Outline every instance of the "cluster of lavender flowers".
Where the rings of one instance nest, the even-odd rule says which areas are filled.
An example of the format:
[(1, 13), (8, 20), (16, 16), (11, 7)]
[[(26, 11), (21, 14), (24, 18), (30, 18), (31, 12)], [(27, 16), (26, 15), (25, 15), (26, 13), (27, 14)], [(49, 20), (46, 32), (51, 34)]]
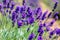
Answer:
[[(30, 25), (28, 24), (32, 25), (36, 20), (39, 20), (40, 21), (38, 30), (37, 31), (39, 35), (38, 36), (37, 40), (43, 40), (42, 36), (45, 30), (46, 32), (47, 30), (47, 32), (51, 30), (48, 29), (51, 29), (47, 27), (49, 26), (52, 26), (54, 23), (58, 18), (58, 12), (57, 12), (54, 14), (52, 14), (56, 8), (58, 3), (59, 2), (56, 2), (52, 10), (53, 11), (49, 13), (47, 17), (46, 18), (46, 13), (47, 15), (48, 11), (46, 11), (43, 13), (42, 14), (42, 9), (39, 7), (34, 10), (33, 10), (28, 6), (25, 5), (25, 0), (23, 0), (22, 6), (17, 6), (16, 6), (16, 3), (12, 0), (3, 0), (3, 1), (0, 5), (0, 11), (4, 17), (5, 16), (6, 16), (10, 19), (12, 20), (12, 26), (14, 27), (16, 23), (19, 29), (21, 27), (24, 25)], [(59, 34), (60, 36), (60, 30), (59, 32), (60, 29), (56, 29), (53, 31), (51, 31), (49, 36), (51, 38), (54, 33)], [(44, 23), (41, 23), (46, 19), (47, 22), (47, 19), (52, 17), (53, 16), (56, 18), (53, 20), (47, 25), (44, 21)], [(34, 36), (36, 35), (32, 32), (29, 36), (28, 40), (32, 40), (33, 38), (37, 36), (38, 35)], [(43, 29), (44, 26), (46, 29), (46, 30)], [(14, 9), (15, 6), (17, 7), (15, 8)], [(8, 15), (9, 16), (7, 16), (7, 15)], [(29, 29), (28, 28), (28, 30), (29, 30)]]

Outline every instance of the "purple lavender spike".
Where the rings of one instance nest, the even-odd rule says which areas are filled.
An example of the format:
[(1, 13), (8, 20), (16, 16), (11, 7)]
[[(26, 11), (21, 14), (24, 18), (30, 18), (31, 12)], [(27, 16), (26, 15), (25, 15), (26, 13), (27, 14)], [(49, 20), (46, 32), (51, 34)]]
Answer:
[(39, 36), (42, 36), (44, 32), (44, 30), (42, 29), (40, 29)]
[(0, 12), (2, 8), (2, 7), (1, 3), (0, 6)]
[(23, 19), (26, 18), (26, 13), (24, 12), (23, 11), (22, 16)]
[(58, 14), (60, 13), (56, 12), (54, 15), (55, 20), (59, 19), (58, 18)]
[(10, 8), (10, 3), (8, 3), (7, 6), (7, 8)]
[(45, 11), (41, 19), (42, 20), (44, 20), (46, 17), (46, 13), (47, 15), (48, 11)]
[(46, 27), (46, 23), (43, 23), (43, 26)]
[(14, 20), (16, 15), (16, 13), (14, 11), (12, 14), (12, 20)]
[(34, 32), (33, 34), (32, 32), (29, 36), (28, 40), (32, 40), (35, 36)]
[(28, 14), (25, 16), (30, 17), (32, 16), (32, 12), (28, 12), (30, 13), (26, 13)]
[(15, 10), (15, 11), (17, 14), (20, 9), (20, 7), (18, 5)]
[(34, 23), (34, 18), (33, 17), (29, 17), (27, 21), (28, 21), (28, 24), (30, 24)]
[(55, 31), (57, 35), (60, 35), (60, 29), (58, 28), (56, 28)]
[(42, 36), (38, 36), (37, 40), (43, 40)]
[(39, 14), (38, 14), (36, 19), (40, 19), (42, 15), (42, 14), (41, 10)]
[(38, 14), (41, 10), (40, 6), (38, 9), (37, 7), (36, 14), (37, 16)]
[(25, 4), (25, 0), (23, 0), (22, 6), (23, 5)]
[(55, 20), (52, 20), (49, 24), (48, 26), (52, 26), (55, 22)]
[(9, 10), (6, 10), (6, 12), (9, 12)]
[(50, 27), (46, 27), (46, 30), (47, 32), (50, 31)]
[(31, 9), (29, 6), (27, 9), (28, 14), (29, 12), (30, 14)]
[(13, 3), (12, 1), (10, 9), (13, 10), (15, 5), (14, 1)]
[(51, 11), (48, 15), (48, 18), (50, 18), (52, 14), (52, 13)]
[(23, 24), (24, 23), (20, 20), (17, 21), (18, 28), (20, 28)]
[(55, 32), (54, 30), (50, 32), (51, 37), (52, 36), (56, 33)]
[(55, 4), (52, 11), (53, 11), (57, 8), (58, 2), (55, 2)]
[(24, 10), (25, 12), (25, 8), (23, 7), (20, 8), (20, 13), (23, 13)]
[(43, 25), (41, 24), (40, 24), (38, 30), (38, 34), (42, 29)]

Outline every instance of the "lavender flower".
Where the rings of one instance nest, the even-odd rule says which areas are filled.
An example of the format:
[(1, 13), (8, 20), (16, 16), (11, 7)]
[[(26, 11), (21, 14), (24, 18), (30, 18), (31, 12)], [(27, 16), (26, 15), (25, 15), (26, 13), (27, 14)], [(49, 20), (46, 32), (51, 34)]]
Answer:
[(49, 38), (53, 38), (51, 37), (55, 34), (55, 30), (54, 30), (50, 32), (49, 37)]
[(10, 9), (13, 10), (15, 5), (14, 1), (12, 4), (11, 2), (11, 6)]
[(31, 9), (30, 7), (27, 7), (27, 12), (30, 13)]
[(38, 14), (41, 10), (40, 6), (39, 9), (38, 7), (35, 14), (38, 15)]
[(56, 28), (55, 31), (57, 35), (60, 35), (60, 29), (58, 28)]
[(20, 8), (20, 13), (23, 13), (24, 10), (25, 12), (25, 8), (23, 7)]
[(22, 14), (22, 19), (26, 18), (26, 13), (24, 11)]
[(18, 5), (15, 10), (15, 11), (17, 14), (20, 8)]
[(54, 30), (50, 32), (51, 37), (52, 36), (56, 33), (55, 32)]
[(28, 17), (34, 16), (32, 14), (32, 13), (33, 12), (30, 12), (25, 15)]
[(38, 36), (37, 40), (43, 40), (42, 36)]
[(7, 6), (7, 8), (10, 8), (10, 3), (8, 3)]
[(59, 19), (58, 18), (58, 14), (60, 13), (56, 12), (54, 15), (55, 20)]
[(8, 12), (8, 10), (5, 11)]
[(44, 32), (44, 30), (42, 28), (39, 33), (39, 36), (42, 36)]
[(42, 29), (43, 25), (41, 24), (40, 23), (38, 30), (38, 34), (41, 30), (42, 32)]
[(31, 33), (29, 36), (28, 40), (33, 40), (34, 36), (35, 37), (34, 33)]
[(55, 20), (52, 20), (49, 24), (48, 26), (52, 26), (55, 22)]
[(42, 20), (44, 20), (46, 17), (46, 13), (47, 15), (48, 11), (45, 11), (41, 19)]
[(42, 12), (40, 8), (39, 13), (36, 14), (37, 18), (35, 19), (40, 19), (42, 15)]
[(32, 17), (30, 17), (27, 19), (28, 23), (29, 24), (35, 23), (34, 22), (34, 18)]
[(52, 14), (52, 13), (51, 11), (48, 15), (48, 18), (50, 18)]
[(20, 20), (17, 21), (18, 28), (20, 28), (23, 24), (24, 23)]
[(14, 11), (12, 14), (12, 19), (13, 21), (16, 17), (16, 13)]
[(54, 6), (52, 11), (53, 11), (57, 8), (58, 2), (56, 2)]
[(23, 5), (25, 4), (25, 0), (23, 0), (22, 6)]

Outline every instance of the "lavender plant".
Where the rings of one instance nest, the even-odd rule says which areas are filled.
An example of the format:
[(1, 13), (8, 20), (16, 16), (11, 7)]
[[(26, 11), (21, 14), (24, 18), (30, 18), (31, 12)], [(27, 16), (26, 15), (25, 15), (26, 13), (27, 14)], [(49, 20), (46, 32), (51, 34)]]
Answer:
[[(3, 0), (2, 3), (0, 3), (0, 15), (2, 16), (0, 17), (0, 40), (48, 40), (48, 39), (51, 39), (52, 40), (53, 38), (54, 33), (56, 33), (56, 35), (60, 36), (60, 31), (59, 31), (60, 29), (57, 28), (57, 29), (56, 29), (52, 31), (50, 30), (50, 25), (52, 27), (52, 26), (54, 23), (58, 18), (57, 14), (59, 13), (57, 12), (54, 15), (55, 16), (55, 19), (52, 20), (50, 23), (46, 23), (46, 22), (49, 18), (52, 18), (52, 16), (53, 14), (52, 14), (53, 12), (56, 8), (57, 7), (57, 2), (55, 3), (54, 8), (52, 9), (52, 12), (49, 13), (48, 16), (46, 16), (47, 15), (48, 11), (45, 11), (44, 13), (42, 12), (42, 8), (39, 7), (33, 10), (30, 6), (27, 6), (25, 5), (25, 0), (23, 0), (22, 6), (20, 6), (18, 5), (17, 7), (16, 4), (13, 0)], [(43, 37), (48, 37), (48, 39)], [(43, 20), (46, 20), (46, 21)], [(15, 8), (16, 7), (16, 8)], [(44, 21), (44, 22), (43, 21)]]

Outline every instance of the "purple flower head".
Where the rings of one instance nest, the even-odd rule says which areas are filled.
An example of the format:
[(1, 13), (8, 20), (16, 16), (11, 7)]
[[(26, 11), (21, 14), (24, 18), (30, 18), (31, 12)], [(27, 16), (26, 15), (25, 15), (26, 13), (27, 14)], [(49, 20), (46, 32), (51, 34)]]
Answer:
[(55, 22), (55, 20), (52, 20), (48, 25), (48, 26), (52, 26)]
[(7, 8), (10, 8), (10, 3), (8, 3), (7, 6)]
[(36, 15), (40, 15), (38, 14), (41, 10), (40, 6), (38, 9), (37, 7), (36, 14)]
[(56, 28), (55, 31), (57, 35), (60, 35), (60, 29), (58, 28)]
[(50, 31), (50, 27), (46, 27), (46, 31)]
[(55, 20), (59, 19), (58, 18), (59, 13), (57, 11), (54, 15)]
[(35, 36), (34, 32), (33, 34), (32, 32), (29, 36), (28, 40), (33, 40), (33, 39)]
[(43, 23), (43, 26), (46, 27), (46, 23)]
[(22, 12), (25, 11), (25, 7), (24, 6), (20, 8), (20, 13), (24, 13)]
[(33, 12), (30, 12), (25, 15), (28, 17), (34, 16), (32, 14), (32, 13)]
[(30, 17), (27, 19), (28, 23), (29, 24), (35, 23), (34, 22), (34, 18), (32, 17)]
[(44, 20), (46, 18), (46, 14), (49, 12), (47, 11), (46, 10), (42, 16), (41, 20)]
[(55, 2), (55, 4), (52, 11), (53, 11), (57, 8), (58, 2)]
[(41, 24), (40, 24), (38, 29), (38, 33), (42, 31), (43, 31), (42, 29), (43, 25)]
[(14, 1), (13, 3), (12, 1), (10, 9), (13, 10), (15, 5)]
[(22, 6), (23, 5), (25, 4), (25, 0), (23, 0)]
[(17, 14), (20, 8), (18, 5), (15, 10), (15, 11)]
[(12, 20), (15, 20), (16, 16), (16, 13), (14, 11), (12, 14)]
[(27, 12), (30, 13), (31, 9), (30, 7), (27, 7)]
[(23, 24), (24, 23), (20, 20), (17, 21), (18, 28), (20, 28)]
[(40, 19), (42, 15), (42, 11), (39, 11), (39, 12), (36, 19)]
[(42, 36), (44, 32), (44, 30), (42, 29), (40, 29), (39, 36)]
[(8, 10), (5, 11), (8, 12)]
[(23, 11), (22, 16), (23, 19), (26, 18), (26, 13), (24, 12)]
[(51, 37), (52, 36), (56, 33), (55, 32), (54, 30), (50, 32)]
[(38, 36), (37, 40), (43, 40), (42, 36)]
[(52, 13), (51, 11), (48, 15), (48, 18), (50, 18), (52, 14)]

